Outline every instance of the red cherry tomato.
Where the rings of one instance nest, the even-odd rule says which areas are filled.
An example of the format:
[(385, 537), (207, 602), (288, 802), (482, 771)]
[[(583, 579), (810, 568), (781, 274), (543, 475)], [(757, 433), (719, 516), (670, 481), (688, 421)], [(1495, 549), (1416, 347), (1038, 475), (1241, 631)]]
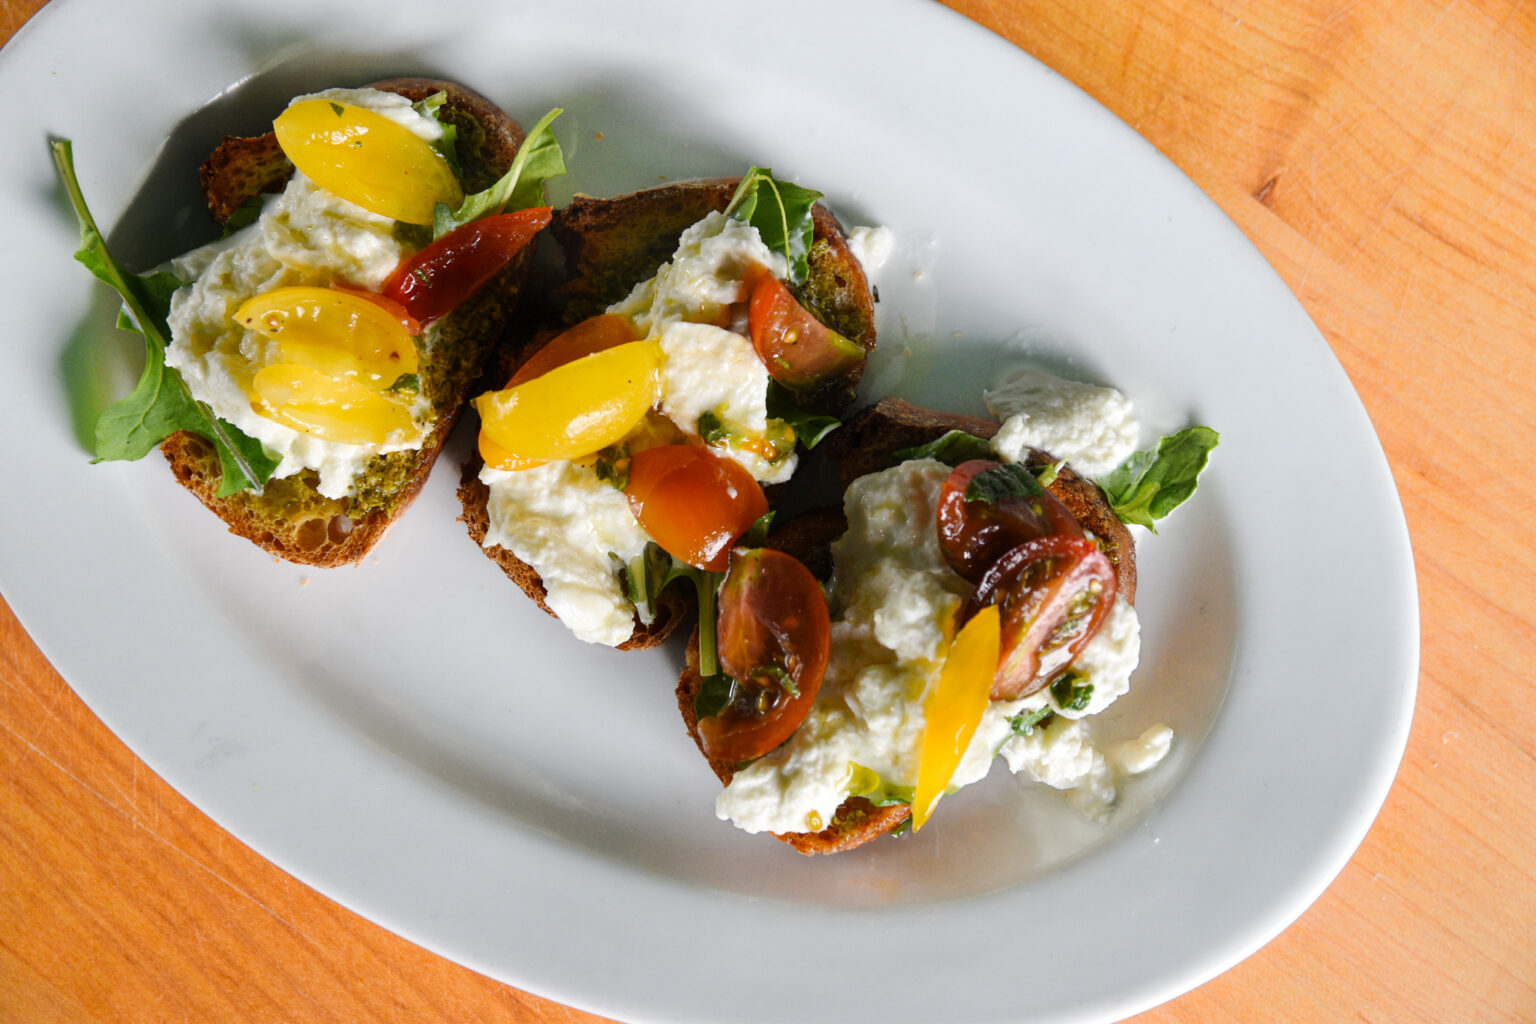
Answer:
[(437, 239), (397, 267), (384, 286), (383, 295), (399, 303), (420, 323), (427, 324), (452, 310), (507, 265), (551, 218), (551, 208), (543, 207), (495, 215), (472, 221)]
[(994, 461), (972, 459), (955, 468), (942, 485), (937, 508), (938, 535), (943, 553), (957, 573), (970, 582), (976, 583), (1000, 555), (1032, 539), (1054, 534), (1080, 538), (1084, 535), (1080, 524), (1061, 501), (1041, 486), (1031, 495), (1008, 496), (994, 501), (966, 500), (967, 489), (978, 474), (1002, 464)]
[(768, 503), (757, 481), (740, 465), (696, 445), (682, 444), (647, 448), (632, 454), (625, 491), (632, 511), (648, 535), (667, 552), (687, 564), (713, 572), (725, 571), (733, 542), (768, 511)]
[(820, 689), (831, 647), (829, 614), (820, 584), (804, 565), (790, 555), (769, 548), (736, 552), (718, 597), (717, 642), (722, 669), (735, 680), (731, 702), (716, 715), (700, 719), (698, 730), (704, 750), (711, 757), (738, 763), (770, 753), (800, 726)]
[(993, 700), (1015, 699), (1033, 693), (1061, 674), (1103, 624), (1116, 596), (1116, 576), (1111, 562), (1089, 539), (1055, 535), (1037, 538), (1013, 548), (997, 559), (982, 577), (971, 600), (972, 610), (995, 603), (1001, 611), (1001, 655), (991, 694)]
[(866, 354), (862, 346), (844, 337), (821, 323), (798, 302), (786, 286), (770, 274), (762, 273), (752, 287), (748, 307), (748, 327), (753, 344), (773, 379), (790, 388), (804, 390), (847, 375), (861, 366)]

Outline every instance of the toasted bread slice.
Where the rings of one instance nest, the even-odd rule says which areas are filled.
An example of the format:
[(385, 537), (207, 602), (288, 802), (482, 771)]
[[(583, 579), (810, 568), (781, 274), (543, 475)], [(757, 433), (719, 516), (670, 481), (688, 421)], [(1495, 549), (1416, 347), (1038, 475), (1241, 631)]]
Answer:
[[(503, 380), (562, 329), (605, 310), (672, 258), (680, 233), (712, 211), (725, 209), (737, 186), (737, 179), (713, 179), (674, 183), (609, 199), (578, 196), (555, 214), (549, 230), (561, 250), (564, 267), (562, 279), (549, 290), (545, 306), (526, 335), (528, 341), (512, 351), (503, 368)], [(864, 269), (850, 249), (840, 222), (820, 203), (813, 210), (814, 238), (808, 257), (810, 275), (800, 297), (819, 319), (871, 352), (875, 343), (873, 298)], [(464, 509), (461, 518), (475, 542), (547, 613), (545, 586), (536, 570), (503, 546), (483, 547), (489, 524), (487, 487), (478, 479), (482, 464), (477, 454), (464, 466), (458, 494)], [(649, 625), (636, 620), (633, 633), (617, 647), (626, 650), (655, 647), (688, 621), (695, 604), (695, 593), (683, 581), (662, 592), (655, 618)], [(819, 412), (837, 412), (852, 401), (856, 377), (846, 389), (815, 395), (812, 405)]]
[[(932, 442), (952, 430), (960, 430), (989, 440), (1001, 426), (993, 419), (936, 412), (897, 398), (884, 398), (856, 414), (825, 442), (822, 449), (837, 468), (844, 489), (859, 477), (897, 464), (902, 451)], [(1136, 574), (1134, 541), (1097, 485), (1062, 465), (1049, 488), (1099, 541), (1117, 573), (1117, 589), (1130, 601), (1134, 601)], [(774, 833), (776, 837), (804, 854), (844, 852), (899, 828), (911, 815), (907, 804), (877, 806), (857, 796), (842, 803), (827, 828), (815, 833)], [(801, 515), (783, 525), (768, 538), (767, 545), (797, 556), (819, 579), (829, 580), (832, 568), (830, 546), (848, 526), (840, 509), (822, 509)], [(699, 734), (695, 701), (704, 682), (698, 667), (698, 635), (695, 629), (675, 694), (685, 727), (723, 785), (728, 785), (735, 772), (735, 765), (706, 755)], [(1057, 461), (1046, 452), (1034, 451), (1026, 464), (1044, 467)]]
[[(450, 314), (427, 326), (418, 340), (421, 386), (436, 410), (436, 425), (419, 450), (396, 452), (371, 459), (350, 498), (330, 499), (316, 491), (316, 476), (309, 472), (269, 481), (262, 491), (219, 497), (220, 463), (211, 444), (187, 431), (173, 435), (160, 445), (177, 479), (236, 532), (279, 558), (326, 568), (356, 562), (374, 547), (419, 492), (516, 303), (530, 264), (530, 246), (495, 279)], [(454, 125), (465, 191), (474, 192), (490, 186), (508, 169), (525, 136), (520, 126), (486, 99), (452, 82), (407, 77), (374, 84), (417, 101), (442, 91), (448, 96), (437, 116)], [(250, 198), (282, 187), (294, 170), (271, 134), (253, 138), (228, 137), (204, 163), (200, 177), (209, 209), (222, 224)]]

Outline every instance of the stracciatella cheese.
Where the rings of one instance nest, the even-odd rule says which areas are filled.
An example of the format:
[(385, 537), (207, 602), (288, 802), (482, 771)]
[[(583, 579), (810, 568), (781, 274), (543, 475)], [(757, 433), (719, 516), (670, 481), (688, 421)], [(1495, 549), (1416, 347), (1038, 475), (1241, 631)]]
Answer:
[(1014, 373), (997, 388), (984, 393), (987, 406), (1002, 423), (992, 445), (1008, 461), (1022, 461), (1030, 448), (1038, 448), (1068, 462), (1079, 473), (1093, 479), (1107, 474), (1136, 450), (1140, 428), (1129, 399), (1114, 389), (1062, 379), (1039, 370), (1027, 369)]
[(486, 467), (479, 476), (488, 486), (488, 531), (484, 545), (505, 547), (536, 568), (543, 579), (548, 606), (580, 639), (613, 646), (627, 640), (633, 631), (633, 611), (607, 556), (609, 551), (626, 560), (643, 552), (648, 538), (630, 510), (625, 494), (584, 466), (565, 461), (555, 461), (529, 469), (508, 472)]
[[(640, 335), (658, 340), (663, 352), (659, 411), (687, 435), (700, 436), (700, 419), (710, 413), (726, 437), (712, 450), (739, 463), (763, 483), (786, 481), (797, 464), (791, 443), (778, 458), (770, 457), (775, 436), (788, 439), (787, 428), (767, 415), (768, 373), (748, 338), (725, 328), (730, 306), (745, 299), (742, 278), (750, 266), (763, 266), (782, 279), (787, 269), (783, 257), (768, 249), (752, 225), (714, 211), (682, 233), (672, 259), (607, 311), (629, 317)], [(502, 472), (486, 466), (479, 477), (490, 488), (489, 526), (484, 545), (505, 547), (539, 573), (549, 591), (547, 603), (580, 640), (611, 645), (625, 641), (632, 633), (634, 608), (623, 591), (609, 553), (628, 559), (644, 550), (645, 538), (622, 493), (586, 465), (560, 463), (561, 470)]]
[[(319, 474), (318, 491), (329, 498), (346, 497), (369, 458), (392, 451), (419, 448), (432, 426), (432, 407), (424, 397), (413, 405), (413, 430), (398, 432), (381, 445), (335, 443), (289, 428), (255, 412), (251, 406), (251, 381), (260, 369), (279, 360), (277, 341), (239, 326), (233, 316), (245, 300), (281, 286), (345, 284), (375, 291), (408, 253), (393, 234), (395, 222), (328, 193), (296, 171), (282, 194), (267, 201), (257, 222), (226, 238), (173, 261), (175, 273), (191, 283), (173, 293), (168, 321), (172, 336), (165, 362), (177, 371), (194, 397), (208, 405), (214, 414), (262, 443), (280, 461), (273, 475), (279, 479), (310, 468)], [(378, 111), (431, 142), (442, 135), (438, 124), (416, 112), (405, 97), (379, 90), (335, 90), (314, 95)]]

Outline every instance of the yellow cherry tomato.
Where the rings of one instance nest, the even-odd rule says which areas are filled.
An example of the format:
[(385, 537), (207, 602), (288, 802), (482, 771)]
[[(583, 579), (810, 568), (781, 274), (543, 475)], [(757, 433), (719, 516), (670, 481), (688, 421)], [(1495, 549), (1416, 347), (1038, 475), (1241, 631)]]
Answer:
[(473, 402), (482, 419), (482, 433), (502, 458), (528, 461), (569, 460), (589, 455), (625, 437), (645, 416), (660, 396), (659, 370), (664, 354), (655, 340), (626, 343), (570, 362), (514, 387), (481, 395)]
[(328, 192), (377, 214), (412, 224), (432, 224), (436, 203), (458, 206), (464, 195), (451, 167), (433, 146), (403, 126), (378, 113), (358, 106), (319, 97), (292, 103), (273, 123), (279, 145), (298, 170)]
[(337, 289), (307, 286), (277, 288), (248, 300), (234, 314), (240, 325), (278, 340), (282, 361), (303, 365), (332, 376), (354, 378), (377, 389), (388, 388), (402, 375), (418, 373), (418, 358), (415, 343), (400, 321), (381, 305), (355, 293)]
[(308, 366), (288, 363), (279, 363), (265, 366), (254, 375), (251, 394), (252, 407), (257, 413), (300, 432), (333, 442), (353, 444), (382, 444), (389, 440), (392, 434), (409, 434), (416, 429), (409, 410), (403, 400), (370, 388), (351, 378), (334, 377)]
[(988, 605), (975, 614), (958, 633), (942, 668), (938, 682), (925, 701), (925, 725), (920, 748), (918, 779), (912, 804), (913, 830), (920, 829), (949, 785), (987, 706), (1000, 654), (1000, 617), (996, 605)]

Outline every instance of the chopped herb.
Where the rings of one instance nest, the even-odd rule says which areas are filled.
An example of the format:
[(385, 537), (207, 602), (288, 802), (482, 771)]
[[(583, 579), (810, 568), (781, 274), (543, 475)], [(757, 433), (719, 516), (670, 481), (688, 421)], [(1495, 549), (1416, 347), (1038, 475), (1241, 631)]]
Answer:
[(700, 437), (705, 443), (710, 445), (723, 443), (728, 440), (729, 434), (719, 415), (712, 410), (708, 410), (700, 415), (697, 422), (697, 431)]
[(812, 413), (796, 405), (789, 392), (775, 381), (769, 380), (767, 394), (767, 413), (770, 418), (781, 420), (788, 424), (797, 440), (808, 450), (812, 449), (834, 430), (841, 426), (841, 421), (834, 417)]
[(1091, 700), (1093, 689), (1092, 683), (1081, 682), (1081, 677), (1069, 673), (1051, 684), (1050, 690), (1052, 698), (1061, 710), (1081, 711), (1087, 708)]
[(1004, 499), (1017, 497), (1032, 498), (1042, 494), (1043, 489), (1033, 473), (1024, 465), (1017, 463), (1002, 463), (982, 471), (971, 479), (965, 492), (965, 500), (996, 504)]
[(387, 390), (392, 392), (411, 391), (420, 391), (420, 382), (417, 374), (406, 373), (399, 376), (390, 386)]
[(1050, 705), (1044, 705), (1031, 711), (1023, 712), (1008, 719), (1009, 725), (1013, 734), (1020, 736), (1027, 736), (1031, 734), (1036, 726), (1041, 725), (1054, 716), (1055, 710)]

